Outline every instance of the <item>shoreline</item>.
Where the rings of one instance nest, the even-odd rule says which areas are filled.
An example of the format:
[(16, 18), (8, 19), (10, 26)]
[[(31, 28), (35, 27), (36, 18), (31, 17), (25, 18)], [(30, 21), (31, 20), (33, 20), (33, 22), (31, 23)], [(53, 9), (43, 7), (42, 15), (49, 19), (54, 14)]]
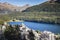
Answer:
[(25, 22), (23, 21), (31, 22), (38, 23), (49, 24), (53, 24), (60, 25), (60, 23), (50, 22), (51, 21), (45, 22), (47, 21), (42, 21), (30, 20), (14, 20), (16, 21), (11, 20), (7, 22)]
[(53, 24), (60, 25), (60, 23), (48, 22), (41, 21), (29, 20), (25, 20), (23, 21), (31, 22), (38, 23), (49, 24)]

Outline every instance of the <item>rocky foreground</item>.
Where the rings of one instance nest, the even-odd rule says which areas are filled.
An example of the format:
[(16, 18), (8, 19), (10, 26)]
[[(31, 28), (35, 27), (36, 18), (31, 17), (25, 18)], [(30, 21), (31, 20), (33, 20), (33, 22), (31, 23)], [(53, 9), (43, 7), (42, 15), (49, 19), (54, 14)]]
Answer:
[(2, 27), (0, 26), (1, 27), (0, 32), (0, 40), (56, 40), (56, 36), (57, 37), (54, 33), (47, 31), (42, 32), (33, 30), (28, 28), (28, 27), (23, 24), (21, 25), (2, 25)]

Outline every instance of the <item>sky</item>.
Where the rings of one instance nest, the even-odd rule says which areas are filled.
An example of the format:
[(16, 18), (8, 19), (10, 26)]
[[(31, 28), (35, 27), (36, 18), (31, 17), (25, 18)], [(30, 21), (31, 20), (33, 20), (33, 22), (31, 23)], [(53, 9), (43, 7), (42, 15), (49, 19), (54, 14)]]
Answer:
[(0, 0), (0, 2), (7, 2), (14, 5), (21, 6), (28, 4), (32, 6), (35, 5), (40, 4), (48, 0)]

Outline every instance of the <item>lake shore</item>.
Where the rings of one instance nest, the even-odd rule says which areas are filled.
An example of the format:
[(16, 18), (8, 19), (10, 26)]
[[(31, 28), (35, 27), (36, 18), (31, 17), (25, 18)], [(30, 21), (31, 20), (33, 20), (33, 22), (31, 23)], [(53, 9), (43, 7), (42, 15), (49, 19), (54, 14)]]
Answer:
[(31, 22), (40, 23), (51, 24), (55, 24), (60, 25), (60, 23), (50, 22), (41, 21), (29, 20), (23, 20), (26, 21)]

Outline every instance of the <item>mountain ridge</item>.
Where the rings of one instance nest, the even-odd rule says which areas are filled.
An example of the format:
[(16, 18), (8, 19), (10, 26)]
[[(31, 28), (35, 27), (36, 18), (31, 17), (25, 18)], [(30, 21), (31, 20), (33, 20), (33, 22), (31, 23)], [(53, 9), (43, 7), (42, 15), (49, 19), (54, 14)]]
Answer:
[(6, 2), (2, 3), (0, 1), (0, 12), (7, 11), (19, 11), (20, 12), (24, 10), (30, 6), (27, 4), (21, 7), (20, 6), (16, 6)]
[(54, 1), (56, 2), (52, 2), (48, 1), (46, 2), (45, 2), (41, 4), (30, 7), (23, 11), (24, 12), (35, 12), (33, 11), (38, 12), (42, 12), (40, 11), (47, 12), (60, 12), (60, 2)]

